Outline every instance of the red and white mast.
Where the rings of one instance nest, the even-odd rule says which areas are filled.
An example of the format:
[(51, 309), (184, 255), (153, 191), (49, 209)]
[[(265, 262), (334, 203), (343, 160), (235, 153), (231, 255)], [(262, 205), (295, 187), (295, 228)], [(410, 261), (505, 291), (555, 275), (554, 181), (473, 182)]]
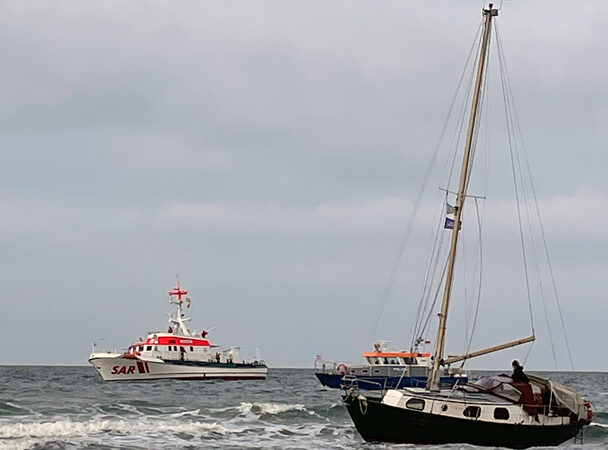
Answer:
[[(184, 301), (182, 297), (189, 293), (188, 291), (181, 288), (178, 276), (177, 278), (177, 286), (172, 289), (169, 293), (169, 298), (170, 304), (176, 305), (176, 311), (169, 315), (169, 323), (172, 324), (173, 334), (188, 336), (192, 335), (184, 323), (191, 320), (189, 317), (184, 317), (182, 308)], [(185, 297), (186, 307), (189, 308), (192, 300), (188, 297)]]

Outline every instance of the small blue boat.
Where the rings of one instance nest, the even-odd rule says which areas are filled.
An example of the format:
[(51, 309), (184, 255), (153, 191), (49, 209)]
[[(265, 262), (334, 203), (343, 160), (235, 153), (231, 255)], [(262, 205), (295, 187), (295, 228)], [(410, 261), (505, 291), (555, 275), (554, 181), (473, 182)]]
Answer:
[[(374, 351), (362, 353), (368, 364), (349, 367), (345, 364), (325, 361), (318, 355), (315, 364), (315, 376), (323, 386), (333, 388), (356, 387), (360, 389), (373, 390), (391, 389), (409, 387), (425, 387), (432, 362), (431, 354), (423, 352), (394, 351), (386, 349), (386, 342), (379, 342), (374, 344)], [(441, 386), (451, 386), (457, 383), (466, 383), (468, 379), (467, 375), (456, 370), (449, 370), (440, 377)]]

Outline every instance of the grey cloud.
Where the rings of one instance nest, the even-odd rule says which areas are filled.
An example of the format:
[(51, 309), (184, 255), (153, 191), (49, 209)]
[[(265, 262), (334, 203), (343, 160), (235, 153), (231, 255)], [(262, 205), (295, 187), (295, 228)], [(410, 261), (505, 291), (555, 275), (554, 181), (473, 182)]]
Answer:
[[(259, 345), (271, 365), (308, 365), (315, 353), (356, 361), (368, 340), (371, 323), (395, 253), (477, 25), (481, 4), (425, 3), (390, 0), (378, 2), (96, 2), (9, 2), (0, 20), (0, 50), (4, 63), (0, 76), (0, 131), (1, 154), (0, 203), (4, 212), (0, 233), (5, 269), (0, 276), (4, 286), (18, 286), (20, 295), (3, 304), (0, 336), (20, 339), (20, 346), (8, 349), (4, 363), (84, 363), (91, 340), (105, 334), (108, 345), (124, 345), (150, 328), (164, 327), (165, 294), (177, 272), (193, 294), (195, 325), (218, 325), (214, 336), (218, 341)], [(607, 197), (604, 169), (608, 162), (604, 149), (606, 116), (605, 59), (599, 57), (608, 9), (604, 3), (533, 2), (505, 2), (499, 23), (530, 161), (533, 168), (574, 349), (585, 349), (580, 368), (601, 368), (591, 357), (595, 318), (607, 315), (599, 294), (606, 266), (598, 249), (605, 248)], [(527, 333), (525, 298), (521, 296), (521, 272), (507, 175), (485, 175), (485, 157), (479, 154), (472, 189), (481, 193), (487, 180), (489, 201), (485, 227), (488, 268), (484, 285), (483, 319), (475, 341), (482, 346)], [(407, 345), (428, 245), (429, 227), (436, 218), (443, 172), (433, 172), (413, 241), (408, 248), (380, 333), (400, 345)], [(488, 168), (501, 170), (508, 162), (497, 105)], [(450, 329), (455, 352), (462, 348), (465, 299), (461, 284)], [(532, 352), (538, 368), (552, 368), (546, 334)], [(505, 353), (478, 364), (497, 367), (512, 356)], [(8, 317), (23, 313), (31, 324), (26, 330)], [(498, 333), (493, 325), (497, 315), (513, 326)], [(39, 347), (41, 338), (57, 344), (52, 349)], [(470, 284), (476, 268), (470, 264), (466, 273)], [(277, 336), (288, 336), (284, 346), (276, 346)]]

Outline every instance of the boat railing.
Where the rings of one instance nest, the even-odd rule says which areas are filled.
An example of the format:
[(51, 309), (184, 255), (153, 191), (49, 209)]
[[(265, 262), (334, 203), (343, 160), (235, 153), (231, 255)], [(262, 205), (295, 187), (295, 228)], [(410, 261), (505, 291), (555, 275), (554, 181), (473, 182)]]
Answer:
[(382, 383), (375, 381), (360, 378), (356, 376), (352, 375), (346, 375), (341, 379), (341, 383), (340, 385), (341, 389), (348, 390), (349, 388), (353, 388), (356, 390), (369, 390), (380, 391), (381, 395), (383, 395), (387, 389), (386, 378)]
[(340, 364), (341, 363), (320, 359), (319, 358), (314, 360), (314, 367), (315, 371), (320, 372), (328, 373), (335, 372)]

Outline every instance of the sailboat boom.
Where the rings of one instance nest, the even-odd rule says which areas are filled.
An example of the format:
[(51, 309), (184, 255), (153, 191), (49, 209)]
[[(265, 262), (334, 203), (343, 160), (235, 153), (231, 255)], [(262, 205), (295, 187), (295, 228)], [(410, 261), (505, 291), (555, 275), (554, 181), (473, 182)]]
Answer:
[(468, 359), (475, 357), (480, 356), (516, 346), (535, 341), (535, 336), (531, 334), (531, 336), (524, 338), (512, 341), (502, 344), (473, 352), (464, 355), (452, 356), (444, 359), (443, 364), (450, 364)]

